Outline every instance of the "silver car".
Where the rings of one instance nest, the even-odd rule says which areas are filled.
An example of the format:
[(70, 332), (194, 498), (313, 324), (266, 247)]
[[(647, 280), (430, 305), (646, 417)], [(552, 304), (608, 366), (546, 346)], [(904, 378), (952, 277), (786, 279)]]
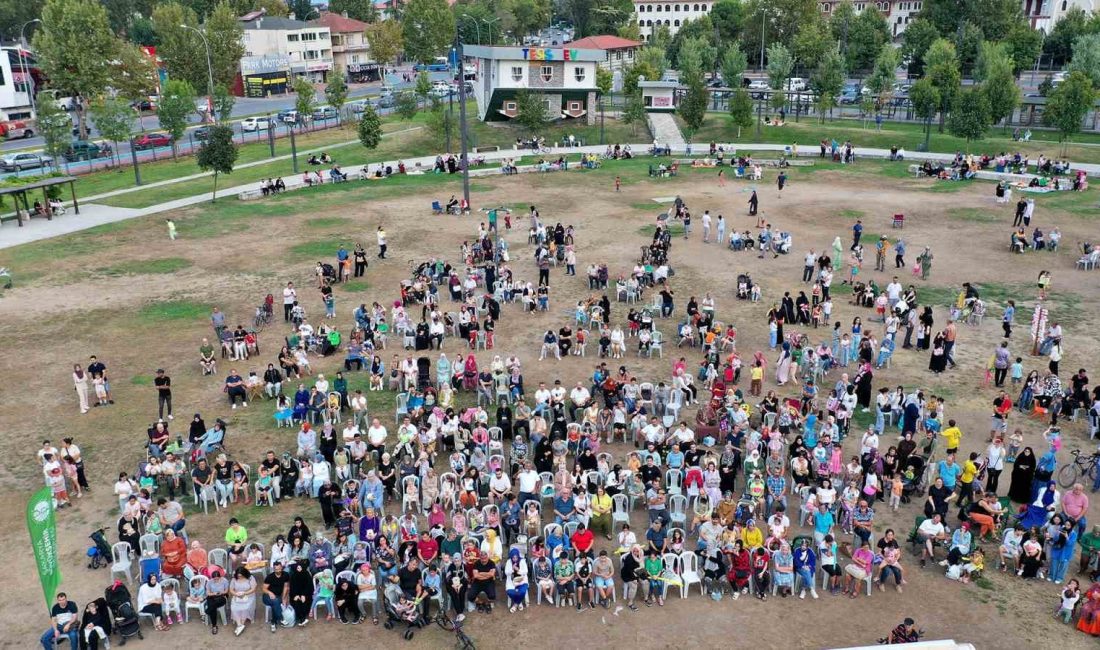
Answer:
[(15, 153), (0, 158), (0, 170), (11, 172), (42, 167), (53, 166), (53, 158), (47, 155), (32, 153)]

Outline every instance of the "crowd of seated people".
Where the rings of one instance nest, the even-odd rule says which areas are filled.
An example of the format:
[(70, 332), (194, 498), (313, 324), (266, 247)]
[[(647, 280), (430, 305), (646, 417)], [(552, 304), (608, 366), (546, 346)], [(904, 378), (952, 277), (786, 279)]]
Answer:
[[(274, 180), (270, 178), (267, 179), (261, 183), (261, 191), (264, 196), (275, 194), (286, 190), (286, 186), (281, 177)], [(306, 172), (307, 177), (308, 179), (308, 172)]]
[(603, 158), (610, 159), (630, 159), (632, 156), (630, 146), (626, 145), (615, 144), (614, 146), (608, 145)]

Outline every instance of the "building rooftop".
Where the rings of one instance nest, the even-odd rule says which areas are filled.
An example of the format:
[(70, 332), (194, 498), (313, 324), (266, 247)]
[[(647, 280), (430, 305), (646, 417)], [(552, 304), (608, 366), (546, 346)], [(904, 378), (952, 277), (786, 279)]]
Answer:
[(262, 16), (253, 20), (243, 21), (242, 29), (249, 30), (298, 30), (320, 26), (288, 18), (266, 16)]
[(627, 39), (614, 35), (598, 35), (587, 37), (564, 44), (562, 47), (609, 50), (639, 47), (643, 44), (637, 41)]
[(347, 33), (354, 32), (363, 33), (368, 26), (367, 23), (332, 12), (323, 12), (320, 18), (316, 20), (310, 21), (309, 25), (314, 25), (328, 27), (332, 33)]

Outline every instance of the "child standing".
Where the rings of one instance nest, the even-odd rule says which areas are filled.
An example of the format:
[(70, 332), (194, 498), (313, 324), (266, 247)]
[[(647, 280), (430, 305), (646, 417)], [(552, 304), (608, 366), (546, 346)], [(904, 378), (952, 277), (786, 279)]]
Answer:
[(903, 492), (904, 485), (900, 473), (895, 473), (891, 485), (891, 491), (889, 503), (889, 507), (895, 512), (898, 510)]
[(615, 178), (615, 190), (617, 193), (620, 192), (621, 186), (621, 177), (617, 175)]
[(1011, 380), (1013, 385), (1017, 385), (1022, 383), (1023, 373), (1022, 357), (1017, 357), (1014, 362), (1010, 367)]
[(1014, 462), (1020, 449), (1022, 446), (1024, 438), (1022, 430), (1018, 428), (1007, 438), (1009, 443), (1006, 460), (1008, 462)]
[(176, 240), (177, 236), (177, 232), (175, 222), (169, 218), (165, 220), (167, 227), (169, 239), (172, 241)]
[(1080, 598), (1080, 589), (1078, 580), (1072, 578), (1060, 595), (1060, 605), (1056, 613), (1056, 617), (1060, 617), (1066, 625), (1071, 622), (1074, 612), (1075, 607)]
[(165, 622), (171, 626), (171, 616), (175, 612), (176, 623), (181, 624), (183, 623), (182, 613), (180, 599), (173, 583), (169, 582), (162, 587), (162, 606)]
[(106, 381), (102, 374), (93, 377), (93, 384), (99, 406), (107, 405), (109, 403), (107, 395)]

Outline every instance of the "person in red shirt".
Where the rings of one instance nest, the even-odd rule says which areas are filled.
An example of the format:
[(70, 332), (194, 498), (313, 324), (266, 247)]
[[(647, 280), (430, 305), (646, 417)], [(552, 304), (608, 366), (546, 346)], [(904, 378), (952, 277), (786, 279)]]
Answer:
[(592, 531), (587, 528), (582, 522), (571, 537), (570, 541), (578, 556), (582, 555), (593, 558), (593, 549), (595, 537)]
[(993, 404), (994, 410), (991, 420), (991, 424), (990, 441), (999, 435), (1004, 435), (1007, 431), (1007, 418), (1013, 406), (1013, 402), (1005, 391), (1000, 391), (999, 395), (994, 399)]
[(752, 564), (753, 581), (757, 592), (757, 597), (766, 601), (768, 593), (770, 576), (770, 556), (767, 550), (763, 547), (758, 547), (752, 555), (751, 565)]
[(421, 532), (420, 538), (417, 544), (417, 554), (424, 566), (430, 566), (439, 553), (439, 545), (437, 541), (432, 539), (428, 531)]

